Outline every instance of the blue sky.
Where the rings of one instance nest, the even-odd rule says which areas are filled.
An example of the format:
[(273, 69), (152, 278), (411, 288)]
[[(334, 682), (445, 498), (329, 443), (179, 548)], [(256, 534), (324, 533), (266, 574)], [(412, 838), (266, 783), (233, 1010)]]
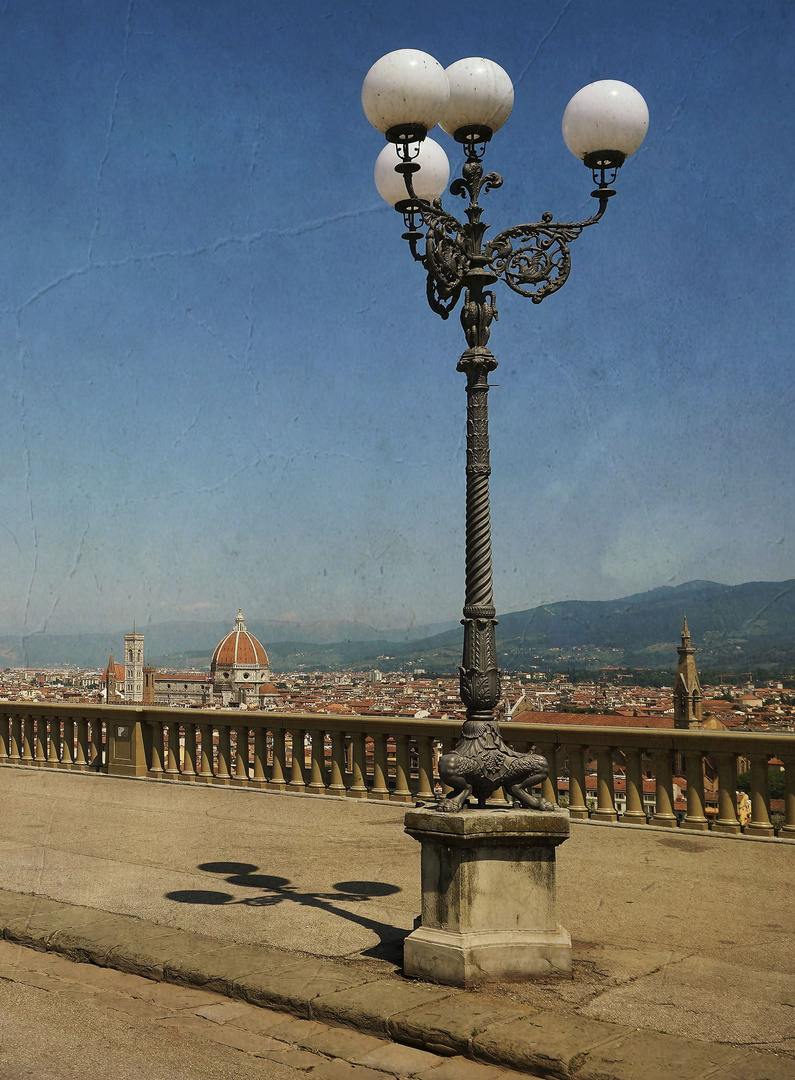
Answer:
[[(360, 84), (372, 61), (396, 47), (422, 48), (446, 65), (465, 55), (485, 55), (502, 64), (517, 85), (514, 113), (489, 147), (486, 164), (504, 174), (505, 186), (483, 198), (492, 234), (552, 210), (558, 220), (580, 220), (592, 211), (590, 174), (565, 149), (559, 123), (568, 98), (594, 78), (622, 78), (644, 93), (651, 113), (649, 137), (621, 172), (607, 215), (572, 245), (572, 273), (564, 288), (537, 307), (498, 285), (499, 318), (489, 342), (500, 362), (491, 396), (495, 597), (499, 612), (546, 601), (609, 598), (701, 577), (726, 583), (793, 577), (793, 257), (791, 120), (795, 14), (789, 3), (558, 2), (319, 4), (152, 0), (5, 0), (0, 13), (0, 391), (0, 632), (103, 630), (183, 618), (283, 618), (356, 618), (383, 629), (457, 617), (463, 600), (465, 379), (454, 370), (464, 342), (456, 317), (444, 324), (425, 304), (423, 275), (400, 239), (402, 220), (376, 195), (371, 168), (384, 142), (360, 111)], [(438, 134), (455, 164), (456, 145)]]

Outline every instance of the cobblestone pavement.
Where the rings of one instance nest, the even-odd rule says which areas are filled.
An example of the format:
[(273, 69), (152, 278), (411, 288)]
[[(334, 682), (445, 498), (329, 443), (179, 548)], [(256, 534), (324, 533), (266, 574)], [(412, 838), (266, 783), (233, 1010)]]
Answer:
[(0, 1080), (308, 1080), (519, 1080), (519, 1074), (456, 1057), (445, 1058), (348, 1029), (300, 1019), (202, 990), (162, 983), (0, 941)]

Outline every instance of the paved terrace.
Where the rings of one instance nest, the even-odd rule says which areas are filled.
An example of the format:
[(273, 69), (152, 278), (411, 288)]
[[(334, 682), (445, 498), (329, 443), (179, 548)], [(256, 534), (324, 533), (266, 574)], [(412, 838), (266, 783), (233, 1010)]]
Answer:
[[(412, 983), (399, 975), (403, 941), (420, 909), (419, 846), (403, 833), (404, 808), (388, 804), (7, 767), (0, 771), (0, 811), (4, 823), (0, 855), (0, 918), (8, 936), (22, 941), (25, 925), (40, 948), (68, 915), (123, 953), (125, 926), (140, 947), (143, 934), (173, 950), (175, 939), (150, 924), (206, 936), (188, 939), (194, 951), (237, 944), (221, 951), (234, 977), (236, 956), (257, 954), (273, 972), (302, 960), (303, 990), (281, 999), (264, 993), (265, 1002), (308, 1016), (325, 1014), (326, 1019), (372, 1031), (379, 1026), (377, 1001), (394, 1001), (393, 1012), (429, 1000), (415, 1015), (415, 1030), (390, 1018), (379, 1030), (400, 1042), (444, 1048), (547, 1077), (736, 1077), (776, 1080), (795, 1077), (795, 905), (792, 888), (795, 842), (687, 833), (680, 831), (572, 822), (572, 836), (558, 851), (559, 919), (573, 934), (574, 979), (489, 986), (487, 990), (462, 992)], [(24, 894), (136, 919), (112, 920), (13, 895)], [(459, 1021), (470, 1009), (481, 1019), (462, 1033)], [(541, 1065), (531, 1050), (536, 1035), (546, 1047)], [(476, 1038), (485, 1018), (499, 1025)], [(331, 990), (338, 992), (339, 1008), (329, 1006)], [(604, 1046), (625, 1047), (611, 1058)], [(82, 954), (112, 964), (87, 948)]]

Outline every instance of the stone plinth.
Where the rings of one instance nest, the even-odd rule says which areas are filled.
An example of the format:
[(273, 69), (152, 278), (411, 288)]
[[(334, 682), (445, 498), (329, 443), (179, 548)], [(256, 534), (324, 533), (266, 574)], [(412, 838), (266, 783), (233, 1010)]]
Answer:
[(449, 985), (468, 986), (485, 981), (529, 978), (571, 973), (571, 940), (568, 932), (556, 919), (555, 848), (570, 836), (567, 812), (537, 812), (525, 810), (472, 810), (444, 813), (431, 809), (412, 809), (405, 816), (405, 831), (421, 843), (422, 908), (421, 925), (405, 939), (404, 974)]

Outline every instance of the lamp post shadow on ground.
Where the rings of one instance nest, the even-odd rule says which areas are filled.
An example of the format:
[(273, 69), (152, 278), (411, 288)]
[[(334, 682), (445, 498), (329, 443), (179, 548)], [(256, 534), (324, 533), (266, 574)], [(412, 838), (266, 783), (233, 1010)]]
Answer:
[[(415, 50), (397, 50), (379, 59), (365, 76), (361, 99), (367, 118), (388, 140), (375, 165), (375, 182), (381, 196), (403, 216), (409, 250), (426, 272), (426, 296), (431, 309), (446, 320), (461, 299), (460, 319), (467, 346), (456, 366), (467, 379), (466, 490), (466, 578), (459, 694), (467, 712), (457, 747), (439, 760), (439, 776), (451, 790), (435, 809), (408, 811), (405, 829), (422, 843), (422, 925), (405, 941), (406, 972), (461, 986), (493, 977), (506, 978), (571, 971), (570, 935), (554, 921), (555, 849), (568, 835), (568, 816), (531, 789), (548, 777), (548, 763), (540, 754), (516, 752), (504, 741), (494, 712), (501, 697), (495, 633), (489, 493), (488, 377), (498, 364), (487, 343), (498, 310), (492, 286), (501, 280), (516, 293), (537, 304), (562, 287), (570, 271), (570, 244), (605, 213), (619, 169), (644, 140), (649, 114), (641, 94), (626, 83), (609, 80), (588, 84), (571, 99), (562, 118), (566, 146), (592, 171), (598, 210), (587, 220), (561, 224), (547, 211), (539, 221), (506, 228), (488, 241), (479, 198), (504, 183), (499, 173), (485, 172), (483, 161), (489, 141), (509, 117), (513, 104), (513, 86), (506, 72), (491, 60), (467, 57), (444, 69), (431, 55)], [(444, 149), (426, 134), (437, 124), (463, 148), (464, 164), (449, 193), (467, 200), (464, 223), (443, 209), (441, 199), (451, 172)], [(498, 787), (514, 798), (512, 810), (480, 812), (475, 823), (466, 807), (473, 795), (481, 811)]]

